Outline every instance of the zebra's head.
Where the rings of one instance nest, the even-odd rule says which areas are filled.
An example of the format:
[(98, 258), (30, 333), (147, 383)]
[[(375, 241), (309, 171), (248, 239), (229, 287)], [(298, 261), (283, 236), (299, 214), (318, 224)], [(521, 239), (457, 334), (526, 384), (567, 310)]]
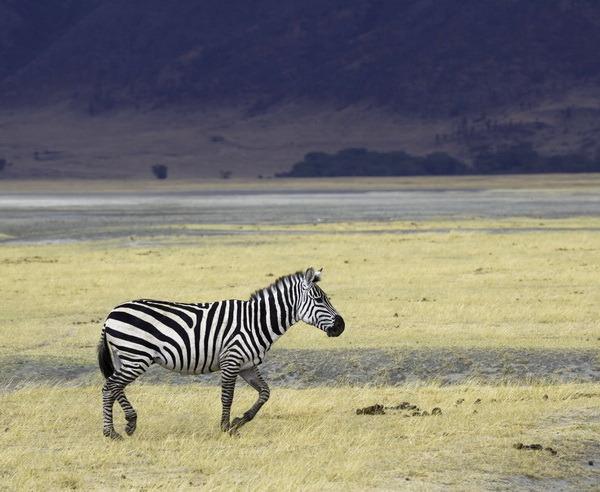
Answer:
[(305, 272), (301, 281), (301, 289), (298, 313), (301, 320), (326, 332), (329, 337), (338, 337), (345, 330), (345, 324), (343, 319), (332, 305), (324, 291), (317, 284), (320, 280), (322, 270), (316, 271), (311, 267)]

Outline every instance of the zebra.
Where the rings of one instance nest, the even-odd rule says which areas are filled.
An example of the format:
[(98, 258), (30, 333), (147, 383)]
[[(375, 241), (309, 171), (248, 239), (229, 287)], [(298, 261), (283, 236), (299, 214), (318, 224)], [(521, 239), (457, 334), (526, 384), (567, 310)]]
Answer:
[[(106, 380), (102, 389), (103, 419), (103, 434), (108, 438), (121, 439), (113, 424), (113, 405), (117, 400), (125, 414), (127, 435), (133, 435), (137, 425), (137, 413), (125, 395), (125, 387), (141, 375), (154, 363), (183, 374), (201, 374), (220, 371), (222, 413), (220, 425), (222, 431), (237, 434), (239, 428), (253, 419), (269, 398), (270, 391), (258, 368), (274, 342), (294, 324), (301, 320), (322, 330), (330, 337), (337, 337), (345, 330), (345, 322), (332, 305), (328, 297), (318, 285), (322, 270), (316, 271), (312, 268), (281, 277), (270, 285), (253, 293), (249, 300), (227, 300), (198, 304), (144, 299), (130, 301), (115, 307), (105, 320), (98, 349), (98, 360), (101, 371)], [(236, 380), (239, 375), (258, 392), (258, 399), (243, 415), (230, 421), (230, 413)]]

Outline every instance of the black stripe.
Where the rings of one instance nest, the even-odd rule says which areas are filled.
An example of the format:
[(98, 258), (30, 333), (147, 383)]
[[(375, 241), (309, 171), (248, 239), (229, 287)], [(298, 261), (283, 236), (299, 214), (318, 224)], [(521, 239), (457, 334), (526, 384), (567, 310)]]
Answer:
[[(218, 303), (220, 307), (218, 314), (217, 322), (215, 326), (215, 334), (222, 328), (222, 324), (225, 313), (226, 306), (228, 301), (223, 301)], [(205, 355), (203, 363), (202, 372), (204, 373), (206, 369), (208, 360), (208, 354), (209, 334), (208, 330), (204, 335), (204, 339)]]
[(142, 363), (146, 365), (147, 366), (149, 366), (149, 363), (147, 359), (137, 358), (127, 356), (123, 354), (119, 354), (119, 359), (122, 360), (135, 363)]
[(289, 308), (286, 314), (286, 325), (291, 325), (294, 320), (293, 317), (294, 306), (293, 299), (293, 295), (294, 283), (290, 280), (288, 285), (286, 287), (286, 283), (283, 284), (283, 288), (285, 301), (286, 304)]
[[(137, 345), (143, 346), (151, 350), (156, 352), (160, 352), (159, 347), (143, 339), (127, 334), (117, 331), (109, 327), (106, 327), (106, 332), (110, 335), (121, 340), (128, 341)], [(125, 347), (125, 350), (129, 351), (129, 348)], [(145, 355), (150, 355), (146, 353)]]
[(191, 305), (177, 305), (176, 303), (172, 303), (164, 301), (141, 300), (136, 302), (142, 303), (152, 307), (156, 307), (164, 310), (182, 318), (188, 327), (188, 328), (192, 328), (193, 324), (193, 319), (191, 315), (187, 311), (186, 313), (186, 308), (195, 313), (196, 312)]
[[(173, 360), (173, 366), (175, 370), (176, 368), (176, 358), (174, 353), (173, 352), (169, 347), (170, 346), (164, 346), (163, 349), (163, 351), (167, 353), (171, 358), (172, 362)], [(165, 363), (167, 363), (166, 358), (162, 357), (165, 359)]]
[[(261, 327), (263, 327), (263, 333), (266, 337), (266, 339), (269, 345), (273, 343), (273, 340), (271, 332), (270, 333), (267, 320), (267, 316), (269, 316), (269, 323), (270, 321), (270, 309), (269, 310), (266, 308), (270, 307), (269, 300), (267, 293), (265, 291), (262, 305), (263, 309), (261, 312)], [(271, 325), (271, 329), (273, 328)]]
[[(202, 321), (204, 317), (204, 311), (200, 310), (198, 313), (198, 318), (196, 323), (194, 327), (194, 338), (196, 358), (193, 371), (196, 372), (198, 366), (200, 355), (199, 351), (200, 345), (201, 329)], [(209, 318), (209, 314), (207, 314), (207, 319)]]
[[(113, 342), (109, 342), (110, 345), (120, 351), (138, 355), (143, 356), (149, 357), (152, 355), (151, 354), (137, 350), (133, 348), (122, 346), (117, 344)], [(162, 356), (160, 353), (158, 355)], [(120, 358), (120, 353), (119, 356)]]
[(246, 359), (251, 360), (253, 359), (253, 355), (251, 351), (245, 349), (248, 348), (241, 342), (243, 341), (237, 341), (231, 346), (230, 350), (234, 349), (237, 347), (240, 353), (239, 355), (241, 359)]
[(277, 313), (277, 305), (276, 307), (277, 300), (276, 295), (273, 289), (268, 289), (268, 299), (270, 310), (269, 314), (270, 316), (271, 329), (276, 333), (281, 335), (282, 333), (279, 328)]
[[(189, 370), (190, 359), (191, 355), (191, 347), (189, 337), (189, 332), (174, 320), (155, 310), (152, 307), (138, 304), (126, 304), (120, 307), (129, 308), (135, 310), (140, 311), (154, 318), (175, 331), (179, 336), (184, 344), (187, 355), (187, 369)], [(174, 340), (172, 343), (177, 344)], [(161, 309), (157, 307), (156, 309)]]
[(277, 288), (276, 289), (278, 303), (280, 310), (279, 325), (282, 331), (286, 325), (286, 319), (288, 307), (287, 306), (287, 302), (285, 298), (284, 292), (286, 287), (282, 285), (281, 289)]
[[(203, 340), (203, 347), (202, 368), (201, 370), (204, 374), (204, 370), (208, 353), (208, 348), (209, 336), (212, 324), (215, 317), (216, 312), (221, 306), (222, 302), (215, 302), (211, 305), (207, 314), (204, 333), (202, 334)], [(198, 358), (195, 370), (196, 372), (200, 360)], [(214, 329), (218, 329), (217, 325)]]
[(262, 337), (264, 341), (264, 346), (269, 345), (273, 342), (273, 340), (269, 332), (267, 325), (267, 313), (266, 300), (264, 297), (264, 293), (260, 293), (262, 294), (258, 296), (259, 300), (257, 308), (257, 312), (258, 316), (257, 321), (259, 330), (262, 334)]
[(259, 344), (259, 340), (255, 337), (252, 336), (252, 333), (245, 333), (240, 333), (241, 342), (239, 345), (241, 349), (248, 349), (244, 350), (248, 355), (250, 359), (253, 359), (260, 349)]
[(116, 311), (112, 311), (109, 316), (109, 319), (114, 319), (126, 323), (150, 334), (154, 336), (155, 338), (173, 346), (180, 356), (180, 369), (183, 370), (183, 353), (181, 347), (178, 343), (174, 343), (174, 340), (164, 334), (153, 325), (128, 313)]
[(236, 320), (235, 333), (237, 333), (241, 331), (242, 325), (242, 311), (245, 306), (244, 302), (237, 300), (239, 301), (235, 301), (237, 306), (237, 313)]

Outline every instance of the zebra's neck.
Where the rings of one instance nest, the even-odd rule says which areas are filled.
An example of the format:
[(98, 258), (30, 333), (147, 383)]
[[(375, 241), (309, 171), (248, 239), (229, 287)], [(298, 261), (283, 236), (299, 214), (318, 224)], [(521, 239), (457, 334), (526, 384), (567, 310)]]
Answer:
[(298, 273), (280, 278), (271, 285), (254, 293), (249, 301), (250, 313), (250, 329), (262, 340), (265, 347), (269, 347), (294, 324), (299, 321), (298, 310), (298, 301), (300, 290), (301, 276)]

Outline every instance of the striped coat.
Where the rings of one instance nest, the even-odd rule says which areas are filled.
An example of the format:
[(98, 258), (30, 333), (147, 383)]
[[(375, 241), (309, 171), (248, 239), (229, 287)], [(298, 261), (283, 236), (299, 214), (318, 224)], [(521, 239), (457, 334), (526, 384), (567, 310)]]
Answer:
[[(128, 302), (115, 307), (106, 318), (99, 348), (99, 363), (106, 380), (103, 391), (104, 435), (115, 438), (120, 437), (114, 429), (112, 412), (113, 402), (118, 401), (123, 409), (127, 420), (126, 432), (131, 435), (136, 427), (137, 415), (124, 394), (124, 388), (155, 363), (171, 370), (186, 374), (201, 374), (217, 371), (222, 372), (222, 396), (223, 410), (221, 428), (235, 433), (241, 425), (252, 419), (269, 397), (269, 389), (258, 369), (273, 343), (300, 319), (319, 328), (331, 336), (339, 336), (344, 329), (344, 322), (317, 283), (321, 274), (310, 267), (306, 272), (300, 272), (280, 278), (268, 287), (255, 292), (249, 300), (230, 300), (194, 304), (142, 299)], [(238, 374), (259, 392), (259, 398), (253, 407), (240, 418), (230, 422), (230, 411), (236, 379)]]

